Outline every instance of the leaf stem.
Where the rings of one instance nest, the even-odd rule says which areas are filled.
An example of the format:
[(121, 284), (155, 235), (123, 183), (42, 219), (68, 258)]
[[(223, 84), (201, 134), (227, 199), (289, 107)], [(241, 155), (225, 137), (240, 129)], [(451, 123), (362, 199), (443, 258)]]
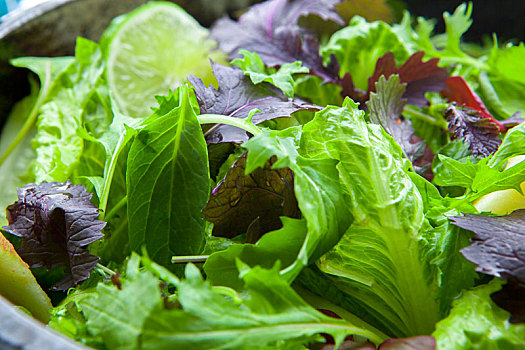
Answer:
[(173, 256), (171, 262), (175, 264), (184, 263), (204, 263), (208, 259), (209, 255), (197, 255), (193, 256)]
[(408, 105), (404, 107), (403, 112), (404, 115), (408, 115), (409, 117), (421, 120), (445, 130), (449, 129), (448, 128), (448, 124), (443, 120), (439, 120), (433, 117), (432, 116), (421, 112)]
[(97, 263), (96, 268), (103, 271), (105, 273), (109, 275), (114, 275), (118, 274), (114, 271), (99, 263)]
[(104, 221), (107, 204), (109, 196), (110, 185), (111, 185), (116, 165), (118, 157), (120, 153), (120, 148), (125, 139), (125, 136), (127, 132), (125, 129), (121, 134), (111, 158), (110, 162), (107, 168), (107, 173), (104, 174), (104, 184), (99, 204), (99, 208), (101, 209), (101, 213), (99, 219), (100, 220)]
[(107, 221), (115, 215), (117, 211), (127, 204), (127, 195), (126, 195), (116, 204), (113, 207), (104, 217), (105, 221)]
[(202, 114), (197, 117), (200, 124), (224, 124), (229, 125), (240, 128), (254, 135), (258, 135), (262, 133), (261, 129), (259, 128), (250, 121), (244, 119), (236, 118), (228, 116), (215, 114)]

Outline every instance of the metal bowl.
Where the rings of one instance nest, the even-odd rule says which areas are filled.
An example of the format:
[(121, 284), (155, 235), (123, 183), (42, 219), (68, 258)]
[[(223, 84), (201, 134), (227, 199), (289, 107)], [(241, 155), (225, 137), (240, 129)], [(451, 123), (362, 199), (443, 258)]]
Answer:
[[(75, 39), (79, 36), (97, 41), (112, 19), (147, 2), (146, 0), (49, 0), (29, 9), (20, 8), (3, 17), (0, 26), (0, 95), (0, 127), (5, 121), (14, 103), (28, 94), (29, 90), (26, 70), (12, 67), (8, 64), (11, 58), (23, 56), (61, 56), (74, 54)], [(87, 349), (87, 348), (53, 331), (21, 311), (0, 295), (0, 350), (38, 350)], [(204, 26), (208, 26), (217, 18), (250, 5), (255, 0), (172, 0), (181, 6)]]

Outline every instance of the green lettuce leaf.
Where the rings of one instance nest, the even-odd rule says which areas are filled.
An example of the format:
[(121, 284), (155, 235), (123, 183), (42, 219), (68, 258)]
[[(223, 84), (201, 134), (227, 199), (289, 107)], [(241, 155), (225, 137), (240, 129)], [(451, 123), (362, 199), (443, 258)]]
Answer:
[(469, 291), (464, 292), (462, 296), (454, 302), (449, 316), (439, 322), (432, 335), (437, 339), (438, 349), (503, 349), (516, 350), (525, 348), (525, 324), (513, 325), (508, 322), (509, 313), (498, 307), (490, 298), (490, 294), (500, 289), (503, 281), (498, 278), (488, 284), (477, 287)]
[[(339, 345), (346, 336), (356, 334), (378, 342), (384, 340), (383, 336), (341, 320), (324, 315), (303, 301), (279, 275), (279, 265), (269, 269), (258, 267), (251, 269), (239, 261), (240, 275), (246, 286), (246, 293), (241, 296), (229, 288), (212, 286), (202, 278), (200, 271), (192, 264), (187, 265), (185, 279), (181, 280), (162, 267), (153, 263), (147, 258), (143, 258), (144, 269), (139, 269), (140, 258), (134, 253), (128, 262), (126, 275), (118, 280), (116, 285), (98, 284), (95, 293), (84, 296), (77, 303), (86, 317), (88, 330), (94, 336), (102, 339), (108, 349), (177, 349), (189, 346), (193, 349), (217, 349), (302, 348), (303, 344), (321, 339), (319, 333), (331, 334)], [(175, 295), (166, 290), (160, 291), (158, 278), (178, 289)], [(166, 294), (166, 299), (161, 298), (161, 293)]]
[(316, 114), (316, 118), (304, 127), (301, 147), (312, 157), (326, 156), (340, 161), (337, 166), (345, 190), (350, 198), (346, 203), (355, 219), (354, 223), (335, 247), (321, 258), (317, 265), (337, 288), (346, 293), (346, 298), (352, 299), (354, 304), (359, 304), (359, 309), (349, 310), (360, 316), (362, 311), (374, 320), (373, 325), (396, 337), (426, 334), (432, 331), (435, 323), (439, 318), (439, 301), (434, 298), (438, 283), (438, 270), (425, 259), (429, 244), (419, 232), (424, 222), (422, 197), (407, 172), (408, 166), (399, 146), (380, 126), (366, 123), (363, 112), (348, 98), (341, 108), (330, 107)]
[(242, 69), (245, 75), (249, 76), (254, 85), (263, 82), (267, 82), (272, 84), (282, 90), (287, 97), (292, 98), (294, 95), (294, 81), (293, 74), (304, 73), (308, 73), (309, 69), (303, 66), (299, 60), (292, 63), (285, 63), (277, 70), (274, 68), (267, 68), (257, 53), (244, 50), (238, 52), (244, 56), (242, 59), (234, 59), (231, 63)]
[(210, 182), (206, 144), (194, 107), (197, 103), (188, 86), (181, 86), (176, 92), (179, 96), (179, 105), (163, 116), (151, 119), (137, 134), (129, 150), (126, 175), (129, 243), (132, 250), (139, 251), (143, 245), (151, 255), (153, 259), (163, 265), (173, 267), (171, 260), (172, 255), (190, 255), (200, 253), (204, 245), (204, 236), (205, 222), (201, 211), (208, 199)]
[(409, 53), (403, 42), (387, 23), (379, 21), (369, 23), (363, 18), (359, 16), (354, 16), (348, 26), (338, 31), (332, 35), (329, 41), (321, 50), (323, 56), (325, 60), (329, 59), (330, 55), (335, 55), (340, 65), (340, 77), (350, 72), (354, 85), (358, 88), (365, 91), (368, 89), (368, 78), (373, 75), (377, 59), (381, 57), (388, 52), (392, 52), (397, 64), (403, 63), (409, 56)]
[[(352, 221), (352, 217), (345, 207), (335, 160), (304, 157), (300, 155), (297, 149), (300, 136), (300, 128), (290, 128), (282, 132), (274, 131), (268, 131), (252, 138), (242, 146), (248, 150), (246, 173), (250, 173), (259, 167), (263, 167), (270, 158), (276, 155), (277, 159), (272, 168), (279, 168), (286, 167), (292, 169), (294, 176), (294, 192), (303, 217), (302, 226), (307, 229), (302, 235), (299, 231), (299, 223), (291, 220), (283, 221), (284, 225), (282, 229), (265, 234), (259, 243), (253, 248), (246, 246), (241, 248), (236, 245), (232, 246), (228, 250), (211, 255), (205, 266), (205, 270), (211, 280), (225, 280), (213, 271), (223, 274), (228, 267), (232, 276), (235, 267), (234, 263), (236, 254), (251, 251), (253, 255), (248, 261), (252, 264), (266, 266), (280, 259), (286, 268), (281, 272), (289, 282), (293, 281), (303, 267), (311, 263), (331, 248), (340, 238)], [(239, 285), (236, 281), (232, 280), (230, 285)], [(228, 266), (223, 263), (229, 261)], [(272, 249), (274, 253), (268, 254)]]
[(83, 147), (83, 139), (78, 134), (78, 130), (81, 128), (85, 103), (90, 99), (93, 92), (103, 81), (104, 64), (98, 45), (86, 39), (79, 38), (77, 42), (75, 60), (57, 79), (48, 97), (47, 102), (40, 107), (37, 123), (37, 132), (32, 144), (36, 152), (36, 158), (31, 167), (37, 184), (43, 181), (65, 181), (70, 177), (81, 156)]
[(159, 282), (152, 272), (139, 270), (140, 256), (133, 254), (127, 263), (126, 278), (120, 281), (120, 289), (116, 286), (99, 284), (96, 289), (96, 293), (88, 295), (77, 302), (87, 320), (88, 331), (95, 337), (101, 338), (108, 349), (123, 350), (141, 349), (141, 338), (145, 321), (157, 306), (163, 305), (159, 287)]

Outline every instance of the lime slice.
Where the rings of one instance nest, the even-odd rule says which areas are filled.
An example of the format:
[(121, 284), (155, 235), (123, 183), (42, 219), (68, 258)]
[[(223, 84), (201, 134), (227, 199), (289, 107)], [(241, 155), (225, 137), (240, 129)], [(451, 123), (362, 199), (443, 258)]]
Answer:
[(117, 105), (120, 112), (133, 117), (146, 117), (152, 113), (151, 108), (157, 105), (154, 95), (165, 95), (185, 81), (188, 75), (192, 74), (201, 78), (206, 84), (213, 83), (214, 79), (209, 61), (211, 52), (217, 43), (207, 38), (208, 30), (200, 26), (198, 22), (177, 5), (167, 2), (151, 2), (120, 18), (108, 29), (110, 38), (107, 47), (107, 77), (113, 100)]

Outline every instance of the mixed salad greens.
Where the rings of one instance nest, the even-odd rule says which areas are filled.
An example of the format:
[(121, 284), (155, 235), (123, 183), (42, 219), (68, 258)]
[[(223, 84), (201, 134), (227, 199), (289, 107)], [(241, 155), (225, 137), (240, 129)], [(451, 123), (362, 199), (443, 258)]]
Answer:
[[(208, 30), (171, 2), (153, 2), (114, 20), (98, 44), (78, 37), (74, 58), (15, 58), (11, 64), (31, 70), (31, 94), (15, 106), (1, 134), (0, 153), (2, 221), (3, 232), (53, 300), (54, 307), (4, 239), (0, 262), (25, 279), (0, 289), (5, 296), (28, 292), (15, 302), (59, 332), (96, 349), (351, 349), (525, 349), (525, 124), (520, 114), (525, 108), (525, 45), (494, 41), (488, 46), (466, 45), (460, 40), (471, 24), (472, 3), (461, 5), (452, 13), (444, 13), (446, 33), (434, 34), (434, 21), (411, 16), (407, 11), (398, 24), (356, 16), (354, 1), (270, 0), (248, 8), (238, 19), (221, 18)], [(383, 1), (374, 1), (376, 8), (388, 8)]]

